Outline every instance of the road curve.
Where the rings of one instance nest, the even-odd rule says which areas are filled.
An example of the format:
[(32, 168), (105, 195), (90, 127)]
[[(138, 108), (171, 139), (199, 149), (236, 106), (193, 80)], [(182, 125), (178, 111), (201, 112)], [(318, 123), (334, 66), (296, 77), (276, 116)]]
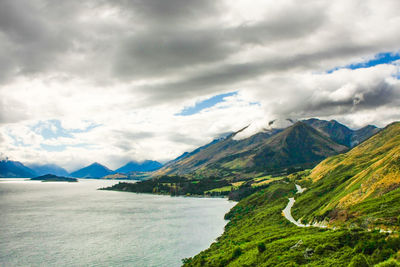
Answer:
[[(283, 216), (289, 221), (297, 226), (302, 227), (308, 227), (311, 225), (305, 225), (300, 222), (295, 220), (291, 214), (291, 209), (293, 206), (295, 202), (295, 201), (294, 197), (290, 198), (289, 197), (289, 202), (285, 208), (282, 211)], [(299, 194), (303, 193), (306, 189), (307, 188), (303, 188), (299, 185), (295, 184), (297, 191), (296, 193), (300, 193)]]

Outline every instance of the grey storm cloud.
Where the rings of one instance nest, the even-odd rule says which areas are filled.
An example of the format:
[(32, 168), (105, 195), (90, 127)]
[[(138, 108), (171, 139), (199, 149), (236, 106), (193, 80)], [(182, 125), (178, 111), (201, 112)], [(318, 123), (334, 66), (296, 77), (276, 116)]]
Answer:
[(148, 102), (142, 103), (148, 105), (152, 101), (167, 101), (171, 98), (178, 99), (182, 99), (192, 96), (210, 93), (214, 91), (222, 90), (228, 86), (237, 86), (240, 82), (258, 78), (263, 75), (311, 69), (313, 68), (317, 69), (321, 68), (322, 61), (332, 58), (338, 55), (344, 56), (364, 53), (368, 51), (372, 51), (376, 48), (368, 45), (361, 45), (357, 47), (351, 46), (340, 46), (312, 53), (300, 54), (294, 56), (284, 54), (262, 60), (236, 64), (229, 63), (209, 69), (191, 76), (189, 75), (178, 81), (156, 85), (144, 86), (140, 89), (147, 91), (149, 94)]
[(316, 116), (344, 115), (365, 110), (375, 110), (381, 107), (395, 107), (400, 105), (400, 84), (391, 84), (383, 80), (380, 80), (375, 83), (368, 86), (356, 84), (352, 94), (340, 99), (333, 99), (325, 94), (314, 92), (312, 94), (303, 92), (301, 98), (288, 100), (284, 107), (280, 106), (276, 106), (274, 107), (276, 114), (296, 118), (302, 117), (306, 118)]
[[(46, 74), (60, 74), (88, 79), (95, 84), (100, 84), (104, 81), (112, 81), (131, 88), (130, 93), (133, 98), (138, 91), (145, 95), (142, 105), (155, 105), (172, 101), (179, 101), (201, 96), (220, 93), (263, 76), (300, 71), (324, 71), (336, 62), (398, 49), (400, 37), (382, 32), (380, 40), (371, 39), (359, 40), (356, 30), (368, 18), (368, 14), (374, 14), (371, 1), (341, 4), (348, 9), (341, 19), (333, 16), (334, 4), (320, 1), (309, 1), (300, 5), (290, 1), (281, 5), (266, 1), (269, 6), (262, 18), (254, 21), (250, 20), (238, 23), (227, 23), (222, 19), (230, 7), (228, 2), (187, 0), (116, 0), (50, 1), (36, 0), (28, 1), (2, 0), (0, 6), (0, 83), (6, 84), (11, 79), (21, 77), (39, 77)], [(267, 53), (247, 58), (239, 53), (263, 48)], [(131, 86), (129, 82), (164, 79), (164, 83), (153, 83)], [(357, 14), (360, 20), (358, 25), (341, 25), (343, 18), (348, 24)], [(384, 3), (393, 10), (399, 6), (399, 1), (388, 1)], [(328, 102), (314, 107), (335, 106), (344, 106), (348, 104)], [(365, 95), (359, 106), (372, 102)], [(376, 87), (376, 94), (383, 94)], [(11, 108), (0, 107), (7, 112)], [(388, 18), (388, 23), (395, 21)], [(389, 27), (382, 25), (381, 29)], [(267, 11), (274, 8), (274, 12)]]
[(295, 39), (313, 32), (324, 24), (323, 10), (299, 13), (298, 9), (292, 9), (287, 10), (278, 17), (268, 18), (260, 23), (238, 25), (234, 27), (225, 27), (221, 25), (214, 25), (203, 28), (195, 27), (191, 28), (186, 25), (169, 25), (169, 27), (157, 27), (132, 36), (122, 41), (114, 62), (114, 74), (125, 77), (156, 76), (172, 72), (178, 69), (187, 67), (192, 68), (197, 65), (214, 63), (225, 59), (241, 50), (242, 46), (251, 45), (264, 45), (286, 40)]
[(109, 0), (108, 4), (113, 5), (126, 11), (128, 16), (134, 17), (133, 21), (137, 15), (140, 21), (146, 21), (147, 26), (165, 26), (169, 27), (184, 23), (185, 26), (188, 23), (193, 23), (197, 20), (200, 20), (216, 14), (220, 11), (221, 7), (218, 1), (206, 0), (202, 1), (192, 0), (130, 0)]

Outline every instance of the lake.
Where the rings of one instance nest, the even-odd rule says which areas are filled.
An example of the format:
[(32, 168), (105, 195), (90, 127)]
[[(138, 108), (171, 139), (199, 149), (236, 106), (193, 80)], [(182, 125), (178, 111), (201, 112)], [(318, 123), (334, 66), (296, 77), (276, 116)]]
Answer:
[(119, 182), (118, 181), (81, 179), (78, 183), (27, 181), (20, 179), (0, 179), (0, 266), (180, 266), (182, 258), (190, 257), (209, 247), (216, 238), (221, 235), (227, 222), (222, 218), (236, 203), (220, 198), (200, 198), (178, 197), (96, 190)]

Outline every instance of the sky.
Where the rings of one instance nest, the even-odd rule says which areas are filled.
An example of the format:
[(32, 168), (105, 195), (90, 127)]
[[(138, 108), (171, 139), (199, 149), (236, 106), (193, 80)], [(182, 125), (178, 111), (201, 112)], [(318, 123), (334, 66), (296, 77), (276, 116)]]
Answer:
[(234, 1), (210, 0), (83, 0), (77, 1), (51, 0), (1, 0), (0, 5), (0, 156), (26, 163), (55, 163), (70, 171), (97, 161), (114, 170), (130, 160), (141, 161), (147, 159), (165, 162), (208, 142), (224, 133), (238, 130), (250, 124), (255, 133), (273, 120), (289, 118), (297, 120), (315, 117), (322, 119), (335, 119), (354, 129), (371, 123), (381, 127), (400, 119), (400, 12), (400, 0), (341, 0), (331, 1), (309, 0), (305, 1), (287, 0)]

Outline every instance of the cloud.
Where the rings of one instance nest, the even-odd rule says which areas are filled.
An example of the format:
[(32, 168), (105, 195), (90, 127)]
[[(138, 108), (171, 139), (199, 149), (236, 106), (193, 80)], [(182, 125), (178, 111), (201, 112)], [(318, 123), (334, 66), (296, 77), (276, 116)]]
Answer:
[[(400, 2), (395, 0), (333, 1), (312, 0), (301, 4), (294, 0), (274, 1), (249, 1), (141, 0), (25, 1), (2, 0), (0, 6), (0, 152), (22, 161), (54, 162), (71, 169), (96, 161), (115, 167), (129, 160), (155, 159), (165, 161), (205, 143), (222, 133), (238, 130), (251, 123), (250, 133), (256, 132), (271, 120), (299, 119), (313, 117), (336, 119), (353, 127), (360, 127), (369, 123), (383, 126), (393, 120), (399, 120), (399, 64), (391, 61), (361, 65), (384, 53), (398, 53), (400, 40), (398, 33)], [(192, 107), (203, 100), (237, 91), (223, 101), (189, 116), (176, 116), (186, 107)], [(362, 66), (356, 69), (348, 66)]]

